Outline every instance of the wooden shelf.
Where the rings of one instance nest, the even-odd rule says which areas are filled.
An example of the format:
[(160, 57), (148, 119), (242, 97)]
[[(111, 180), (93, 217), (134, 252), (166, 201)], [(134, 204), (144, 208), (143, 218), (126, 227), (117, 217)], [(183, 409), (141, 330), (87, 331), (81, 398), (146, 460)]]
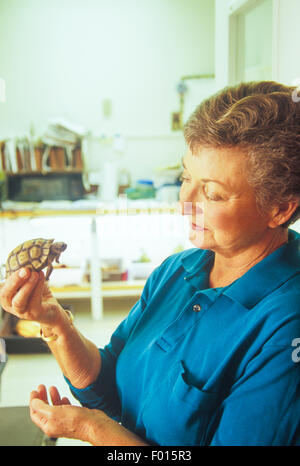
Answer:
[[(102, 282), (101, 293), (103, 298), (119, 297), (134, 296), (140, 296), (144, 287), (146, 280), (134, 280), (130, 281), (122, 281)], [(57, 299), (91, 299), (91, 287), (88, 285), (69, 285), (71, 286), (57, 287), (50, 287), (52, 292)]]
[(83, 169), (81, 168), (75, 168), (71, 167), (69, 168), (67, 167), (63, 169), (48, 169), (44, 170), (22, 171), (15, 172), (9, 171), (4, 171), (5, 175), (10, 176), (23, 176), (38, 175), (42, 176), (54, 174), (67, 174), (65, 175), (76, 173), (83, 173)]

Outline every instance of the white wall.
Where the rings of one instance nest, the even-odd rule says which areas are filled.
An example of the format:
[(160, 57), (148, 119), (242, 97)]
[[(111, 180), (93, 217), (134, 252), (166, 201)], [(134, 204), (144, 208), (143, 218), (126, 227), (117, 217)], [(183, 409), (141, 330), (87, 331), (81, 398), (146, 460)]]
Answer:
[[(148, 162), (143, 174), (149, 176), (148, 169), (154, 166), (177, 161), (184, 147), (181, 134), (171, 133), (171, 111), (179, 111), (179, 101), (176, 86), (181, 77), (185, 75), (214, 72), (214, 0), (20, 0), (0, 0), (0, 76), (6, 80), (7, 102), (0, 105), (0, 138), (21, 134), (28, 131), (32, 122), (37, 135), (44, 131), (48, 118), (63, 116), (83, 126), (97, 135), (120, 133), (130, 138), (124, 162), (133, 170), (147, 158)], [(107, 118), (102, 112), (102, 102), (106, 99), (111, 100), (111, 115)], [(101, 155), (98, 151), (89, 162), (92, 169), (99, 169)]]
[[(273, 51), (274, 57), (272, 75), (272, 79), (276, 80), (285, 84), (292, 84), (297, 77), (300, 82), (300, 68), (299, 51), (300, 39), (299, 14), (300, 0), (272, 0), (274, 10), (273, 21)], [(228, 16), (229, 6), (231, 2), (227, 0), (216, 0), (215, 9), (215, 59), (216, 87), (221, 88), (229, 84), (229, 27)], [(242, 4), (243, 2), (236, 1), (236, 4)], [(270, 39), (266, 38), (267, 42)], [(253, 44), (253, 47), (257, 45)]]
[(299, 18), (300, 0), (277, 0), (278, 4), (278, 22), (277, 53), (276, 51), (277, 59), (276, 79), (286, 84), (293, 84), (294, 79), (298, 78), (298, 84), (300, 84), (300, 53), (299, 49), (300, 45), (300, 35)]
[(228, 0), (215, 0), (215, 72), (216, 88), (221, 89), (229, 84), (229, 33), (228, 10)]

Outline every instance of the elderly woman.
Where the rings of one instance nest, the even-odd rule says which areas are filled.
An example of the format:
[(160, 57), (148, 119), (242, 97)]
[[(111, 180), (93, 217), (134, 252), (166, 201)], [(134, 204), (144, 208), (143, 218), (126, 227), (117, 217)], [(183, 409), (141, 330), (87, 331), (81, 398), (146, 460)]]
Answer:
[(190, 217), (190, 239), (195, 247), (169, 257), (155, 269), (147, 281), (140, 299), (114, 333), (108, 345), (100, 349), (83, 337), (45, 285), (44, 275), (24, 269), (8, 278), (1, 292), (1, 304), (9, 312), (19, 317), (40, 322), (45, 337), (60, 366), (73, 394), (83, 406), (72, 406), (66, 398), (61, 398), (55, 386), (50, 388), (51, 406), (48, 401), (45, 386), (40, 386), (31, 395), (30, 407), (32, 420), (50, 436), (76, 438), (98, 445), (300, 445), (300, 366), (297, 362), (294, 343), (300, 336), (300, 235), (288, 227), (300, 217), (300, 104), (292, 99), (293, 88), (273, 82), (243, 84), (225, 89), (202, 103), (187, 122), (184, 133), (188, 148), (183, 158), (184, 167), (180, 197), (182, 212)]

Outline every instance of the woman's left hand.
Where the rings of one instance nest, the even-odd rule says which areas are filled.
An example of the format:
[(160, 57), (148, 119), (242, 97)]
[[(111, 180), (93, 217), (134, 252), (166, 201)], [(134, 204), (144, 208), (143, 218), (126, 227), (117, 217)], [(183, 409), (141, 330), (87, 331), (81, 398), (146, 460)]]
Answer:
[(49, 390), (50, 397), (53, 405), (51, 406), (48, 401), (47, 392), (45, 385), (39, 385), (37, 390), (31, 392), (30, 399), (30, 415), (33, 422), (49, 437), (59, 438), (60, 437), (76, 439), (88, 441), (88, 432), (91, 416), (93, 416), (92, 411), (86, 408), (71, 405), (69, 399), (65, 397), (61, 398), (59, 393), (56, 387), (52, 386)]
[(49, 388), (50, 397), (53, 405), (49, 405), (46, 387), (40, 384), (37, 390), (31, 392), (30, 399), (30, 413), (32, 421), (49, 437), (59, 438), (60, 437), (76, 439), (86, 442), (96, 446), (144, 446), (148, 444), (141, 438), (132, 432), (123, 427), (116, 421), (108, 417), (104, 412), (100, 410), (71, 405), (70, 401), (65, 397), (61, 398), (57, 388), (53, 386)]

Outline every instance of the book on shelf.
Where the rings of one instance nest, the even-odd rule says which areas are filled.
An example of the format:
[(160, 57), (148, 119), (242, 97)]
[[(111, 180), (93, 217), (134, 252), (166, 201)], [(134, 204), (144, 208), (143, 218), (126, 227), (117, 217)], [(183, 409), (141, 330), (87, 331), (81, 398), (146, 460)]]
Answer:
[(0, 141), (0, 170), (12, 173), (44, 172), (55, 171), (83, 171), (82, 146), (82, 139), (87, 133), (83, 128), (62, 118), (50, 119), (44, 135), (39, 140), (34, 143), (32, 136), (16, 137), (10, 138)]
[(83, 163), (81, 147), (80, 143), (73, 147), (71, 147), (41, 144), (35, 145), (28, 139), (24, 138), (12, 138), (6, 140), (0, 141), (0, 170), (3, 171), (16, 174), (23, 173), (38, 172), (61, 171), (70, 171), (74, 170), (79, 171), (83, 171)]
[(7, 171), (10, 171), (16, 173), (18, 172), (17, 160), (16, 155), (16, 150), (15, 141), (13, 138), (5, 141), (5, 161), (7, 165)]
[(32, 171), (36, 170), (36, 162), (34, 152), (34, 147), (32, 142), (28, 138), (24, 137), (25, 138), (12, 138), (0, 141), (0, 170), (8, 172), (18, 173), (24, 171)]
[(0, 141), (0, 171), (4, 171), (6, 170), (5, 155), (5, 141)]

